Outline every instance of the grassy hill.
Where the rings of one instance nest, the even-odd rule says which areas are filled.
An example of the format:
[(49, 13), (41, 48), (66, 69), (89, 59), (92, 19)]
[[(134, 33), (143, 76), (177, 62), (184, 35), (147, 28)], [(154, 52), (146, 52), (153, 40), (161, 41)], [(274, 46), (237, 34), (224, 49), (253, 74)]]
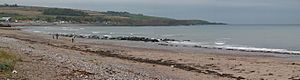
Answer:
[(122, 26), (159, 26), (180, 25), (202, 25), (223, 24), (221, 23), (212, 23), (207, 21), (201, 20), (179, 20), (168, 18), (151, 16), (147, 16), (142, 14), (134, 14), (127, 12), (117, 12), (113, 11), (101, 12), (86, 10), (73, 9), (59, 8), (39, 7), (31, 6), (26, 6), (10, 5), (4, 4), (6, 5), (0, 5), (0, 17), (12, 17), (11, 21), (19, 20), (20, 21), (42, 21), (50, 23), (56, 22), (60, 22), (62, 21), (73, 24), (94, 24), (101, 25)]

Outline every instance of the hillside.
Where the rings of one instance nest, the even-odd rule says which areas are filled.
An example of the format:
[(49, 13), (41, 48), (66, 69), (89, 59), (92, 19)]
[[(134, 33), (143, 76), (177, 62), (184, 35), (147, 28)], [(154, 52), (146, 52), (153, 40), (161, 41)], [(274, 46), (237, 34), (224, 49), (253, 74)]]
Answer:
[(161, 26), (182, 25), (212, 25), (223, 24), (221, 23), (214, 23), (202, 20), (179, 20), (168, 18), (160, 17), (148, 16), (141, 14), (134, 14), (127, 12), (117, 12), (113, 11), (101, 12), (86, 10), (72, 9), (60, 8), (38, 7), (32, 6), (28, 6), (10, 5), (6, 4), (4, 5), (0, 5), (0, 17), (11, 17), (13, 18), (9, 21), (16, 22), (27, 22), (46, 23), (75, 24), (92, 24), (101, 25), (122, 26)]

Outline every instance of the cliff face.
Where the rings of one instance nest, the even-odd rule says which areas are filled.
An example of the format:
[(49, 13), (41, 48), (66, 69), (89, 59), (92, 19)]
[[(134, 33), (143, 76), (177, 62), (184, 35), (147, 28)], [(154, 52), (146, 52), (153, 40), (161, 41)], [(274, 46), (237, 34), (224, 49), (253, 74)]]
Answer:
[(50, 23), (59, 23), (80, 24), (96, 24), (101, 25), (122, 26), (158, 26), (179, 25), (206, 25), (219, 24), (223, 24), (221, 23), (214, 23), (202, 20), (179, 20), (168, 18), (151, 16), (147, 16), (142, 14), (134, 14), (127, 12), (118, 12), (112, 11), (102, 12), (86, 10), (71, 9), (61, 8), (38, 7), (28, 6), (2, 6), (4, 5), (0, 6), (0, 17), (12, 17), (11, 21), (26, 22)]

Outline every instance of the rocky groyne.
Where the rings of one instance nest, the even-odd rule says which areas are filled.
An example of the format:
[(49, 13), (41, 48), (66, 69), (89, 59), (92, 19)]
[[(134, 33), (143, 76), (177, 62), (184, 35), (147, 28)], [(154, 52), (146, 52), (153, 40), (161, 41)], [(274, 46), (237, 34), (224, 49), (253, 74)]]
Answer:
[(113, 37), (109, 35), (102, 35), (104, 36), (98, 35), (85, 35), (69, 34), (49, 34), (54, 36), (56, 35), (66, 37), (71, 37), (80, 38), (91, 39), (95, 39), (110, 40), (123, 40), (132, 41), (136, 41), (151, 42), (160, 42), (175, 41), (179, 41), (181, 40), (172, 39), (164, 38), (166, 39), (151, 38), (146, 37), (132, 36), (123, 36)]

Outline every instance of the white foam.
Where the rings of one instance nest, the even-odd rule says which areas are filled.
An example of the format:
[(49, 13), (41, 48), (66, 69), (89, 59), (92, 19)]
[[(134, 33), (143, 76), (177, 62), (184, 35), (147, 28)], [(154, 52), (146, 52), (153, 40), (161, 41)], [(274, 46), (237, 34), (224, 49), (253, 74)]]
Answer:
[(113, 36), (109, 35), (103, 35), (104, 37), (111, 38)]
[(199, 45), (200, 43), (201, 42), (196, 42), (182, 41), (166, 41), (169, 43), (174, 44), (187, 45)]
[(70, 31), (79, 31), (79, 29), (69, 29), (65, 28), (61, 30)]
[(61, 31), (62, 30), (67, 31), (79, 31), (81, 29), (76, 29), (68, 27), (62, 27)]
[(95, 34), (99, 33), (101, 32), (91, 32)]
[(172, 37), (176, 35), (174, 35), (161, 35), (164, 37)]
[(226, 43), (224, 42), (215, 42), (216, 45), (224, 45)]
[[(178, 45), (185, 45), (189, 46), (193, 47), (191, 46), (196, 46), (201, 48), (216, 49), (232, 50), (237, 51), (255, 52), (271, 53), (286, 54), (300, 55), (300, 51), (292, 51), (285, 49), (280, 49), (264, 48), (251, 47), (239, 46), (232, 46), (226, 45), (222, 46), (218, 45), (219, 46), (209, 45), (204, 45), (199, 42), (195, 42), (181, 41), (167, 41), (167, 43)], [(221, 42), (220, 44), (222, 44)]]
[(36, 33), (41, 33), (41, 31), (32, 31)]
[(218, 47), (226, 49), (241, 50), (249, 51), (258, 52), (265, 52), (276, 53), (280, 53), (295, 54), (300, 54), (300, 51), (290, 51), (286, 49), (278, 49), (264, 48), (249, 47), (237, 47), (223, 46), (218, 46)]
[(90, 36), (92, 34), (80, 34), (78, 35), (85, 36)]

